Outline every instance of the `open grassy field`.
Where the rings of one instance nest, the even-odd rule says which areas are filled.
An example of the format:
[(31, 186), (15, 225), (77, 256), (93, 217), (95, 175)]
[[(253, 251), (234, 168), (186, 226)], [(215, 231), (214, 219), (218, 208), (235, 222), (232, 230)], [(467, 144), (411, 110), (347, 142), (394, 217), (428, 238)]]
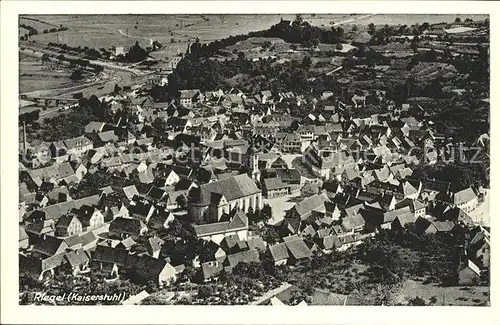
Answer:
[(395, 296), (396, 301), (394, 302), (404, 303), (409, 299), (419, 297), (426, 301), (427, 304), (431, 304), (437, 306), (472, 306), (470, 305), (484, 306), (489, 305), (489, 287), (482, 286), (468, 287), (440, 287), (433, 284), (424, 284), (420, 282), (412, 280), (407, 280), (402, 285), (399, 292)]
[[(266, 29), (277, 23), (282, 19), (293, 20), (296, 15), (257, 15), (253, 14), (243, 15), (160, 15), (40, 15), (22, 16), (19, 21), (39, 29), (40, 34), (31, 38), (41, 43), (60, 42), (73, 46), (86, 46), (94, 48), (108, 48), (114, 46), (129, 46), (138, 41), (142, 47), (149, 46), (154, 39), (167, 46), (166, 48), (152, 55), (159, 59), (168, 59), (180, 51), (184, 52), (188, 44), (198, 37), (201, 42), (208, 42), (230, 36)], [(343, 25), (344, 29), (353, 24), (364, 26), (373, 23), (378, 25), (391, 24), (403, 24), (448, 22), (452, 22), (456, 17), (483, 20), (488, 15), (410, 15), (398, 14), (394, 15), (382, 14), (369, 15), (365, 14), (308, 14), (302, 16), (304, 20), (314, 25), (329, 28), (334, 25)], [(56, 33), (43, 34), (43, 29), (55, 26), (67, 26), (67, 31)]]
[(468, 18), (478, 21), (488, 18), (488, 15), (473, 14), (467, 15), (469, 14), (376, 14), (369, 17), (363, 19), (356, 22), (358, 24), (367, 25), (371, 23), (378, 25), (412, 25), (417, 23), (422, 24), (423, 22), (427, 22), (430, 24), (440, 23), (443, 22), (448, 23), (452, 23), (457, 17), (464, 21), (467, 17)]
[(41, 64), (41, 61), (33, 58), (29, 58), (25, 56), (20, 57), (19, 75), (20, 79), (19, 88), (19, 92), (22, 93), (40, 90), (58, 88), (69, 87), (72, 83), (69, 78), (70, 74), (70, 71), (63, 69), (54, 70), (54, 69), (47, 70), (47, 68)]

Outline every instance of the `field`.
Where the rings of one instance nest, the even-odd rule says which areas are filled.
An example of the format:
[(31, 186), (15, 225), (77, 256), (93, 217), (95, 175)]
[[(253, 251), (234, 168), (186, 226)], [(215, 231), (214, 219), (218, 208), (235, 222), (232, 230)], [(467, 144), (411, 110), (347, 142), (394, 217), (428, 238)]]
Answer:
[(20, 79), (19, 88), (19, 92), (23, 93), (40, 90), (67, 87), (71, 86), (72, 82), (69, 78), (70, 72), (63, 69), (57, 70), (47, 70), (45, 66), (42, 66), (41, 61), (23, 56), (20, 57), (19, 75)]
[(428, 305), (432, 300), (435, 301), (432, 305), (441, 306), (465, 306), (478, 305), (480, 306), (489, 305), (489, 287), (482, 286), (470, 287), (441, 287), (431, 284), (425, 284), (412, 280), (407, 280), (402, 285), (399, 292), (394, 296), (395, 302), (403, 303), (409, 299), (419, 297), (426, 301)]
[[(94, 48), (109, 48), (115, 46), (129, 46), (138, 41), (142, 47), (149, 46), (154, 39), (167, 46), (161, 51), (152, 54), (156, 59), (168, 59), (180, 51), (184, 52), (189, 42), (193, 41), (198, 37), (201, 42), (208, 42), (230, 36), (266, 29), (277, 23), (282, 19), (293, 20), (296, 15), (257, 15), (253, 14), (237, 15), (160, 15), (34, 15), (21, 17), (19, 21), (38, 29), (39, 34), (31, 38), (40, 43), (56, 42), (65, 43), (71, 46), (86, 46)], [(451, 22), (457, 17), (478, 20), (484, 19), (488, 15), (419, 15), (357, 14), (353, 15), (345, 14), (308, 14), (302, 16), (304, 20), (314, 25), (329, 28), (333, 25), (345, 24), (344, 29), (349, 28), (353, 24), (367, 26), (370, 22), (378, 25), (391, 24), (407, 24), (422, 23), (426, 21), (430, 23)], [(56, 33), (43, 34), (43, 29), (60, 25), (67, 27), (67, 31)]]
[(434, 24), (443, 22), (448, 23), (452, 23), (457, 17), (464, 21), (467, 17), (468, 18), (478, 21), (488, 18), (488, 15), (476, 14), (407, 14), (375, 14), (368, 17), (360, 20), (355, 23), (366, 25), (372, 23), (376, 25), (412, 25), (417, 23), (422, 24), (423, 22), (427, 22), (430, 24)]

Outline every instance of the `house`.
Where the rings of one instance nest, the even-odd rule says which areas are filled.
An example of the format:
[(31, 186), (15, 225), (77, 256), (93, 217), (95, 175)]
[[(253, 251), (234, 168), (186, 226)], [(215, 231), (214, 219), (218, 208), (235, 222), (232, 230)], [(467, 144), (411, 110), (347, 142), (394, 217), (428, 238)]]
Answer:
[(179, 100), (180, 104), (187, 107), (191, 107), (194, 104), (199, 102), (203, 102), (204, 98), (204, 96), (199, 89), (188, 89), (186, 90), (180, 90), (180, 95)]
[(161, 239), (156, 236), (148, 238), (146, 245), (147, 251), (150, 256), (157, 258), (159, 258), (159, 256), (164, 240)]
[(89, 231), (84, 234), (80, 235), (80, 240), (82, 247), (82, 249), (86, 251), (93, 250), (97, 245), (98, 238), (96, 236), (92, 231)]
[(180, 181), (180, 177), (179, 176), (175, 171), (170, 169), (163, 172), (163, 176), (155, 178), (154, 182), (154, 185), (161, 188), (174, 185), (178, 183)]
[(399, 215), (395, 217), (391, 224), (390, 229), (405, 229), (406, 226), (415, 222), (419, 217), (413, 214), (407, 213), (408, 214)]
[(341, 219), (342, 221), (342, 228), (347, 232), (358, 232), (364, 229), (366, 224), (365, 220), (362, 215), (362, 214), (358, 213), (353, 215), (348, 215)]
[(104, 208), (105, 214), (104, 212), (105, 217), (105, 221), (109, 221), (113, 220), (118, 217), (130, 218), (129, 217), (129, 212), (125, 205), (121, 204), (122, 205), (116, 205), (109, 207), (107, 204)]
[(462, 265), (459, 267), (458, 274), (458, 284), (464, 286), (473, 286), (478, 284), (481, 274), (479, 267), (470, 260), (467, 260), (467, 264), (466, 265)]
[(268, 251), (273, 260), (275, 265), (277, 266), (287, 264), (289, 257), (288, 249), (285, 243), (281, 242), (282, 243), (278, 243), (271, 245), (269, 245)]
[(29, 247), (29, 237), (24, 227), (20, 226), (19, 227), (19, 249), (25, 249)]
[(53, 256), (31, 256), (19, 255), (19, 268), (24, 271), (29, 272), (36, 275), (39, 275), (38, 280), (43, 281), (47, 276), (47, 272), (51, 277), (55, 274), (54, 270), (60, 267), (66, 263), (66, 261), (64, 257), (64, 253), (60, 253)]
[(361, 236), (359, 233), (343, 233), (345, 234), (338, 235), (338, 245), (337, 250), (340, 251), (344, 251), (351, 248), (356, 246), (362, 243)]
[(137, 200), (131, 201), (131, 203), (129, 207), (128, 206), (129, 216), (132, 218), (140, 220), (144, 222), (144, 223), (148, 223), (150, 219), (156, 212), (157, 211), (155, 207), (150, 201), (143, 199), (141, 200)]
[(115, 234), (121, 238), (126, 238), (124, 237), (132, 236), (136, 237), (144, 235), (148, 230), (147, 226), (141, 221), (137, 219), (133, 219), (120, 217), (118, 217), (111, 221), (109, 228), (109, 232)]
[(97, 245), (97, 246), (91, 257), (91, 264), (90, 264), (93, 269), (98, 269), (110, 274), (110, 276), (117, 276), (120, 268), (125, 266), (128, 257), (128, 253), (125, 249), (115, 248), (110, 247), (101, 245)]
[(127, 267), (133, 274), (133, 280), (140, 283), (146, 283), (151, 281), (161, 287), (169, 284), (173, 282), (177, 279), (176, 270), (173, 266), (164, 259), (155, 258), (148, 255), (142, 255), (139, 257), (127, 259)]
[(395, 208), (398, 209), (408, 206), (415, 216), (415, 218), (421, 217), (425, 217), (426, 213), (426, 205), (418, 199), (414, 200), (407, 198), (406, 198), (401, 201), (395, 204)]
[(468, 213), (474, 210), (478, 205), (478, 197), (470, 187), (463, 190), (457, 192), (453, 194), (453, 205), (463, 210), (467, 213)]
[(302, 148), (302, 143), (301, 138), (298, 134), (294, 133), (286, 133), (286, 134), (282, 141), (281, 140), (281, 144), (280, 148), (281, 148), (283, 152), (294, 153), (300, 153)]
[(78, 216), (78, 218), (80, 221), (84, 230), (88, 230), (97, 228), (104, 224), (104, 217), (100, 210), (97, 209), (97, 208), (86, 205), (82, 205), (80, 208), (76, 208), (71, 210), (72, 213)]
[(74, 176), (75, 172), (69, 162), (65, 162), (61, 164), (56, 164), (49, 166), (41, 168), (35, 169), (30, 170), (26, 172), (31, 180), (40, 185), (44, 182), (48, 182), (52, 183), (57, 184), (61, 182)]
[(489, 232), (482, 227), (478, 227), (479, 231), (473, 236), (469, 243), (467, 250), (467, 256), (474, 261), (476, 265), (488, 268), (490, 265), (490, 237)]
[(136, 185), (132, 185), (124, 187), (123, 186), (122, 190), (126, 198), (130, 200), (135, 196), (139, 196), (139, 192), (138, 192), (136, 187), (134, 186)]
[(263, 239), (262, 237), (258, 236), (254, 236), (250, 238), (248, 238), (247, 243), (249, 249), (257, 249), (259, 252), (263, 253), (265, 252), (267, 248), (267, 244)]
[(224, 238), (228, 236), (237, 235), (240, 241), (246, 241), (248, 236), (248, 219), (244, 213), (238, 209), (230, 221), (226, 221), (206, 224), (194, 225), (193, 226), (194, 231), (197, 238), (202, 239), (208, 241), (212, 241), (216, 243), (216, 244), (220, 244)]
[(80, 248), (80, 249), (73, 251), (68, 252), (64, 254), (64, 258), (66, 259), (67, 263), (71, 270), (73, 275), (76, 275), (81, 272), (88, 270), (89, 263), (90, 259), (89, 254), (84, 251), (84, 250)]
[(63, 216), (56, 221), (55, 228), (55, 235), (61, 237), (66, 237), (81, 233), (83, 227), (81, 222), (76, 215), (72, 214), (67, 215)]
[(258, 263), (260, 260), (258, 251), (255, 249), (252, 249), (248, 250), (239, 252), (229, 255), (227, 255), (225, 262), (224, 260), (225, 269), (229, 271), (230, 271), (240, 263)]
[(168, 229), (171, 222), (175, 220), (175, 215), (170, 211), (158, 211), (160, 212), (155, 214), (149, 219), (148, 226), (154, 229)]
[(85, 127), (85, 133), (97, 133), (102, 132), (103, 129), (106, 123), (102, 122), (94, 121), (90, 121)]
[(67, 154), (71, 156), (76, 156), (76, 157), (80, 156), (84, 153), (93, 148), (93, 143), (88, 138), (84, 136), (83, 136), (78, 137), (64, 140), (64, 145), (66, 146), (67, 150)]
[(300, 173), (297, 169), (287, 168), (271, 168), (265, 169), (262, 173), (261, 179), (270, 178), (275, 178), (279, 177), (283, 183), (285, 183), (289, 187), (292, 192), (300, 189), (301, 183), (301, 177)]
[(414, 226), (414, 231), (420, 234), (425, 233), (429, 234), (442, 233), (448, 233), (452, 231), (455, 227), (455, 222), (451, 221), (438, 221), (433, 219), (429, 220), (421, 217), (416, 219)]
[(43, 257), (48, 257), (60, 254), (64, 252), (69, 247), (63, 240), (56, 237), (47, 235), (39, 242), (34, 245), (32, 251), (33, 253), (37, 253)]
[(416, 219), (409, 206), (405, 206), (405, 207), (384, 213), (383, 216), (383, 221), (381, 225), (382, 230), (383, 229), (391, 229), (394, 222), (396, 218), (398, 218), (398, 222), (402, 222), (401, 226), (403, 226), (407, 223), (416, 221)]
[(226, 254), (230, 254), (246, 250), (249, 248), (247, 243), (246, 242), (239, 239), (238, 235), (234, 234), (236, 235), (232, 235), (224, 237), (220, 243), (220, 248), (222, 248)]
[(217, 261), (212, 261), (206, 262), (201, 264), (201, 277), (202, 275), (204, 281), (206, 282), (217, 278), (217, 276), (221, 273), (224, 268), (223, 261), (219, 261), (215, 260)]
[(288, 194), (289, 194), (290, 190), (289, 185), (285, 184), (281, 179), (280, 177), (276, 177), (274, 178), (268, 178), (264, 179), (263, 184), (263, 194), (266, 198), (270, 198), (284, 196)]
[(301, 260), (309, 258), (312, 256), (312, 252), (310, 248), (306, 244), (302, 238), (297, 235), (285, 237), (283, 239), (286, 247), (289, 253), (289, 262), (294, 263)]
[(73, 208), (78, 208), (82, 206), (82, 205), (97, 206), (100, 199), (100, 195), (94, 195), (86, 197), (80, 199), (68, 201), (46, 206), (46, 207), (36, 210), (30, 212), (26, 214), (25, 220), (32, 221), (44, 220), (51, 219), (57, 220), (64, 215), (69, 213)]
[(55, 235), (55, 221), (51, 219), (48, 220), (41, 220), (31, 223), (26, 226), (26, 232), (29, 238), (30, 245), (36, 243), (46, 235)]
[(188, 205), (188, 212), (196, 221), (200, 223), (204, 221), (219, 221), (224, 213), (229, 214), (236, 207), (247, 213), (251, 207), (253, 211), (263, 208), (262, 193), (253, 180), (246, 174), (239, 175), (201, 185), (199, 189), (196, 189), (194, 197), (189, 200)]
[(328, 197), (324, 194), (317, 194), (312, 196), (308, 197), (301, 201), (295, 204), (296, 205), (286, 212), (286, 218), (293, 219), (298, 218), (301, 220), (305, 220), (311, 216), (314, 211), (319, 212), (326, 213), (325, 203), (330, 201)]

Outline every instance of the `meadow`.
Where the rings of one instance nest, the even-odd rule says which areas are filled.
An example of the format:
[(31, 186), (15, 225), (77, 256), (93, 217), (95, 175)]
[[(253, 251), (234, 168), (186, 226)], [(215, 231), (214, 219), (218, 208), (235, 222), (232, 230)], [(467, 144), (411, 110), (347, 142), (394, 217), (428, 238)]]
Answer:
[[(137, 42), (143, 47), (150, 46), (154, 39), (165, 45), (164, 49), (152, 55), (158, 59), (167, 59), (178, 53), (186, 51), (187, 45), (198, 37), (201, 42), (208, 42), (230, 36), (266, 29), (280, 21), (280, 19), (293, 20), (296, 15), (257, 15), (253, 14), (233, 15), (170, 15), (160, 14), (156, 15), (40, 15), (22, 16), (19, 21), (39, 29), (39, 34), (31, 38), (40, 43), (56, 42), (65, 43), (71, 46), (76, 46), (98, 48), (109, 48), (115, 46), (129, 46)], [(453, 22), (457, 16), (461, 19), (470, 18), (477, 20), (486, 19), (488, 15), (437, 15), (377, 14), (373, 15), (363, 14), (308, 14), (302, 16), (303, 20), (307, 21), (313, 25), (329, 28), (334, 25), (343, 24), (344, 29), (353, 24), (364, 26), (373, 23), (377, 25), (392, 24), (403, 24)], [(56, 33), (43, 34), (43, 29), (55, 25), (68, 27), (67, 31)]]

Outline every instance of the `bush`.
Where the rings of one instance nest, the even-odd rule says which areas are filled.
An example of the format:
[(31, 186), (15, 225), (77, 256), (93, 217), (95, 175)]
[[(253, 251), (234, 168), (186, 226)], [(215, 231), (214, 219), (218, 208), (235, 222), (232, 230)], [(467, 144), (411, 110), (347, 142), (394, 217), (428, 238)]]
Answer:
[(415, 297), (408, 300), (408, 305), (411, 306), (424, 306), (428, 305), (424, 302), (426, 301), (419, 297)]

